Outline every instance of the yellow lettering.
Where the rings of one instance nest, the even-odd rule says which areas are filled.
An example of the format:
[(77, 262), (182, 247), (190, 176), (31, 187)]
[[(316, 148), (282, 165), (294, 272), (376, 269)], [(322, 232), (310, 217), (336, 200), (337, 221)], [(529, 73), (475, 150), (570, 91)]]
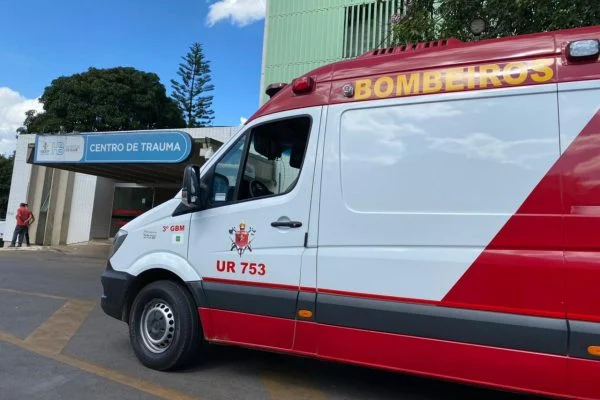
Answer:
[[(504, 79), (508, 84), (513, 85), (519, 85), (523, 83), (527, 80), (528, 73), (528, 69), (526, 64), (522, 62), (514, 62), (506, 64), (503, 71), (504, 75)], [(513, 76), (514, 73), (518, 73), (518, 77)]]
[(457, 91), (464, 90), (464, 69), (460, 68), (456, 68), (454, 69), (447, 69), (445, 77), (445, 91)]
[(544, 59), (542, 60), (537, 60), (530, 62), (530, 68), (537, 72), (531, 74), (531, 79), (536, 82), (541, 83), (549, 81), (554, 77), (554, 71), (552, 67), (555, 61), (551, 59)]
[(357, 80), (356, 82), (355, 97), (356, 100), (362, 100), (370, 98), (372, 94), (371, 88), (372, 82), (370, 79), (363, 79), (361, 80)]
[(418, 73), (408, 74), (408, 80), (406, 75), (399, 75), (397, 78), (397, 83), (396, 94), (397, 96), (408, 95), (418, 93), (420, 81), (420, 76)]
[(423, 73), (423, 93), (430, 93), (437, 92), (441, 91), (443, 85), (442, 80), (442, 73), (438, 71), (431, 71)]
[(502, 83), (498, 77), (501, 73), (500, 65), (492, 64), (490, 65), (480, 66), (480, 86), (483, 88), (487, 88), (488, 84), (488, 80), (491, 82), (493, 86), (497, 87), (501, 87)]
[(467, 85), (468, 89), (474, 89), (475, 87), (475, 78), (476, 72), (475, 67), (468, 67), (467, 72)]
[[(381, 77), (376, 80), (374, 87), (374, 93), (378, 98), (382, 98), (389, 97), (392, 93), (394, 89), (393, 84), (393, 78), (385, 76), (386, 77)], [(385, 90), (381, 88), (385, 83)]]

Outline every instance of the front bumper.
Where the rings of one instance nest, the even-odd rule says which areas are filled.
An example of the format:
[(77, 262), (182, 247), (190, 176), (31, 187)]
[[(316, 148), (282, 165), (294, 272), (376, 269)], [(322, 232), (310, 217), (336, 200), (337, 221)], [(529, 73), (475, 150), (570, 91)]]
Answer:
[(101, 299), (101, 306), (104, 312), (108, 315), (119, 320), (123, 320), (123, 316), (128, 292), (132, 284), (134, 277), (127, 273), (119, 271), (115, 271), (112, 267), (109, 260), (106, 270), (101, 276), (101, 281), (103, 289), (103, 293)]

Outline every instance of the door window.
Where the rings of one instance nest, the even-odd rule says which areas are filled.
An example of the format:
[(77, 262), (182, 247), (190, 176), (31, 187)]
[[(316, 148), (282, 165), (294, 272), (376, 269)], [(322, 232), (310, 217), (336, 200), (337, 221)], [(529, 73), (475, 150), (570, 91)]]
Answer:
[(247, 136), (245, 133), (228, 151), (218, 163), (214, 170), (210, 201), (212, 205), (220, 205), (233, 201), (239, 173), (240, 166)]
[[(254, 128), (250, 133), (250, 140), (246, 141), (244, 135), (229, 151), (216, 166), (213, 181), (211, 199), (213, 206), (239, 201), (244, 201), (284, 194), (293, 189), (300, 175), (308, 140), (311, 122), (310, 118), (304, 116), (268, 123)], [(243, 174), (239, 174), (241, 161), (243, 161)]]

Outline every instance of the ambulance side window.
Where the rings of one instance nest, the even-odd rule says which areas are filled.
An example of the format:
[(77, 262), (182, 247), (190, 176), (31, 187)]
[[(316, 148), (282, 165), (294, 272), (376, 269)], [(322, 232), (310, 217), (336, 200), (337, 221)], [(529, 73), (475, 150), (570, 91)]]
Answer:
[(299, 176), (303, 162), (309, 135), (311, 121), (309, 117), (303, 116), (273, 122), (262, 125), (252, 130), (243, 174), (240, 184), (238, 195), (239, 201), (278, 195), (286, 193), (293, 189)]
[[(299, 177), (304, 160), (311, 124), (311, 117), (301, 116), (267, 123), (256, 127), (247, 134), (243, 135), (225, 154), (218, 162), (213, 170), (212, 181), (207, 185), (212, 189), (209, 198), (210, 206), (215, 207), (233, 203), (284, 194), (293, 189)], [(244, 173), (239, 173), (242, 166)]]
[(211, 193), (209, 199), (212, 206), (222, 205), (230, 202), (233, 200), (243, 154), (244, 154), (244, 147), (246, 142), (247, 134), (243, 134), (238, 140), (225, 154), (217, 164), (212, 175)]

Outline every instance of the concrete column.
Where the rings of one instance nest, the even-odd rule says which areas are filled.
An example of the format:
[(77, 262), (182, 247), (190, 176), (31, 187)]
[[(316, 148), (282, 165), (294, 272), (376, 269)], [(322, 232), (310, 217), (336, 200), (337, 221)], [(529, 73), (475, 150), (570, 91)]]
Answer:
[(64, 246), (67, 242), (68, 230), (69, 226), (69, 222), (71, 214), (71, 208), (73, 195), (73, 191), (75, 176), (75, 172), (66, 171), (62, 171), (63, 175), (61, 177), (61, 184), (64, 189), (63, 204), (59, 244)]
[(109, 237), (111, 222), (114, 197), (114, 188), (115, 184), (113, 180), (105, 178), (98, 177), (96, 185), (93, 208), (90, 235), (91, 239), (106, 239)]
[(52, 233), (54, 229), (55, 219), (55, 211), (56, 213), (55, 203), (59, 192), (58, 177), (61, 171), (56, 169), (50, 169), (50, 180), (51, 180), (49, 193), (48, 206), (48, 210), (46, 216), (46, 222), (44, 231), (43, 236), (43, 246), (52, 246)]
[(33, 165), (31, 174), (28, 199), (29, 207), (36, 219), (29, 229), (29, 233), (32, 244), (37, 244), (36, 238), (39, 220), (41, 206), (43, 201), (42, 194), (44, 185), (44, 181), (46, 173), (46, 167), (35, 165)]
[(68, 231), (68, 226), (71, 203), (73, 182), (74, 180), (74, 173), (69, 171), (55, 169), (53, 175), (50, 204), (52, 210), (49, 210), (48, 223), (52, 224), (49, 231), (47, 228), (50, 238), (50, 245), (55, 246), (66, 244), (66, 239)]

